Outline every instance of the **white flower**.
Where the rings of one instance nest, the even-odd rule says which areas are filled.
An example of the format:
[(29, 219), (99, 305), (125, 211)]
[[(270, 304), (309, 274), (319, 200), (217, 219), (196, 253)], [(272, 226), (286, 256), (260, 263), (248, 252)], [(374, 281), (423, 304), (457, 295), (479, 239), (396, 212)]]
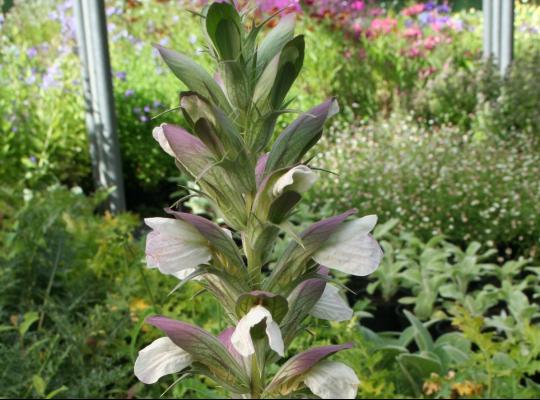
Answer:
[(161, 124), (159, 127), (155, 127), (152, 132), (152, 135), (166, 153), (173, 157), (175, 157), (175, 155), (171, 148), (169, 143), (165, 135), (163, 130), (163, 126), (167, 124)]
[(317, 318), (336, 321), (343, 321), (350, 320), (353, 315), (353, 311), (340, 294), (338, 288), (333, 285), (327, 284), (321, 297), (312, 310), (310, 314)]
[(301, 194), (309, 190), (318, 178), (318, 175), (308, 167), (304, 165), (299, 165), (292, 168), (284, 174), (277, 180), (272, 189), (272, 193), (274, 197), (278, 197), (285, 191), (294, 191)]
[(316, 262), (329, 268), (335, 269), (356, 276), (363, 276), (368, 275), (376, 270), (381, 260), (383, 254), (378, 242), (368, 233), (376, 226), (377, 218), (374, 214), (362, 218), (341, 224), (330, 237), (313, 256)]
[(145, 223), (154, 230), (148, 234), (146, 244), (146, 260), (150, 268), (158, 268), (163, 274), (170, 274), (182, 279), (191, 273), (198, 266), (208, 262), (211, 258), (211, 254), (208, 242), (199, 232), (195, 227), (184, 221), (170, 218), (146, 218)]
[(268, 338), (270, 348), (283, 357), (284, 355), (284, 343), (279, 326), (273, 319), (270, 311), (263, 307), (264, 306), (257, 305), (250, 310), (238, 323), (234, 332), (231, 338), (231, 342), (238, 353), (244, 357), (247, 357), (255, 353), (255, 349), (251, 335), (251, 329), (265, 319), (266, 321), (266, 334)]
[(352, 369), (343, 363), (325, 360), (320, 362), (308, 371), (304, 376), (304, 383), (313, 393), (323, 399), (355, 399), (360, 382)]
[(156, 340), (140, 351), (135, 363), (134, 372), (138, 379), (145, 384), (151, 384), (157, 382), (163, 376), (181, 371), (192, 364), (192, 357), (186, 352), (175, 344), (167, 337), (163, 337)]

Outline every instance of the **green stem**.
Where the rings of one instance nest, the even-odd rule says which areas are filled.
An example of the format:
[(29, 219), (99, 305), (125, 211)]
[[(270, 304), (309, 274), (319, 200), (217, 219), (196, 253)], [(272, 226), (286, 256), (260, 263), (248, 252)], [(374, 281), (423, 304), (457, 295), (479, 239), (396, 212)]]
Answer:
[(254, 354), (252, 358), (251, 373), (251, 399), (258, 399), (261, 397), (262, 389), (262, 382), (261, 375), (258, 364), (257, 360), (257, 356)]

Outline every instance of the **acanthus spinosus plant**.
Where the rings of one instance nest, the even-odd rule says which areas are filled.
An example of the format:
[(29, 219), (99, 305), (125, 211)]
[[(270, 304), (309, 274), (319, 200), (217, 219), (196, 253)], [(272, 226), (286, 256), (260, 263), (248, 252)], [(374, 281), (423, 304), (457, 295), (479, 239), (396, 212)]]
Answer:
[[(197, 326), (160, 316), (149, 317), (146, 322), (162, 330), (165, 336), (141, 350), (135, 364), (135, 374), (142, 382), (150, 384), (167, 374), (182, 372), (207, 375), (238, 398), (269, 398), (311, 395), (309, 391), (322, 398), (355, 398), (359, 382), (352, 369), (343, 363), (327, 360), (336, 352), (350, 348), (351, 344), (332, 345), (308, 350), (282, 362), (293, 339), (302, 332), (308, 316), (342, 321), (352, 318), (353, 312), (342, 297), (329, 272), (333, 269), (359, 276), (368, 275), (376, 269), (383, 254), (379, 246), (369, 233), (376, 223), (375, 215), (349, 220), (355, 210), (317, 222), (298, 235), (288, 220), (295, 206), (318, 178), (317, 172), (302, 161), (307, 151), (317, 143), (326, 120), (338, 111), (337, 100), (331, 99), (301, 115), (271, 143), (277, 118), (288, 110), (286, 96), (302, 67), (304, 55), (304, 37), (294, 35), (294, 14), (284, 15), (277, 26), (259, 41), (258, 36), (268, 20), (248, 30), (244, 27), (249, 14), (242, 14), (229, 2), (217, 2), (206, 6), (200, 14), (209, 48), (219, 67), (216, 80), (185, 55), (157, 46), (161, 55), (172, 71), (190, 90), (180, 94), (180, 108), (190, 126), (189, 132), (178, 126), (164, 124), (154, 130), (153, 135), (165, 152), (174, 158), (179, 169), (198, 183), (201, 195), (208, 198), (230, 229), (225, 229), (200, 216), (169, 209), (170, 218), (148, 218), (145, 223), (152, 229), (147, 238), (146, 251), (148, 265), (185, 282), (195, 279), (222, 303), (229, 328), (216, 337)], [(281, 231), (290, 237), (290, 245), (277, 258), (272, 251)], [(282, 364), (276, 374), (269, 376), (269, 366), (273, 363)]]

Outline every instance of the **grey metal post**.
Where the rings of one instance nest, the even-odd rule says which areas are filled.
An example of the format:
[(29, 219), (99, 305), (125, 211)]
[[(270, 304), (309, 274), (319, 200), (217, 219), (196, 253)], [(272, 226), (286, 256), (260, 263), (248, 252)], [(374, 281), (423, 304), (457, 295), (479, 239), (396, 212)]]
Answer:
[(76, 6), (81, 14), (82, 29), (77, 29), (83, 33), (78, 35), (83, 42), (79, 45), (85, 49), (86, 57), (81, 57), (88, 80), (88, 86), (90, 97), (86, 99), (87, 110), (87, 127), (92, 130), (89, 137), (95, 136), (96, 147), (94, 156), (97, 160), (97, 185), (104, 187), (116, 187), (109, 200), (109, 208), (114, 214), (125, 210), (125, 199), (120, 151), (117, 135), (117, 129), (108, 45), (105, 9), (103, 0), (76, 0)]
[(507, 72), (509, 66), (513, 58), (514, 21), (514, 0), (502, 0), (501, 9), (501, 35), (500, 58), (500, 73), (504, 76)]
[(493, 53), (492, 38), (492, 11), (493, 5), (492, 0), (483, 0), (483, 7), (482, 5), (483, 13), (483, 55), (486, 60), (491, 57)]
[(95, 182), (99, 182), (99, 150), (98, 139), (94, 122), (94, 109), (92, 92), (91, 87), (88, 64), (88, 47), (86, 37), (82, 6), (82, 0), (76, 0), (74, 4), (76, 27), (76, 32), (78, 52), (81, 62), (81, 74), (85, 107), (86, 112), (85, 117), (87, 131), (89, 140), (93, 177)]
[(484, 26), (484, 41), (483, 52), (484, 58), (493, 57), (495, 62), (498, 64), (501, 75), (505, 75), (513, 57), (514, 23), (514, 0), (483, 0)]
[(500, 25), (501, 19), (501, 10), (500, 8), (501, 4), (501, 0), (492, 0), (492, 20), (491, 25), (492, 29), (491, 34), (492, 32), (492, 50), (495, 60), (499, 65), (500, 59), (500, 43), (501, 23)]

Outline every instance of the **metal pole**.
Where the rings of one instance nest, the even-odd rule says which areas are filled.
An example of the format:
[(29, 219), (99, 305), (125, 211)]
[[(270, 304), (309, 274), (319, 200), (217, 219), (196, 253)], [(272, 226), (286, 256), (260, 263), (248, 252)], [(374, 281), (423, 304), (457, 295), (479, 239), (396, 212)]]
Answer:
[(492, 0), (483, 0), (483, 28), (483, 55), (485, 59), (489, 59), (493, 54), (492, 31), (493, 27), (492, 22), (492, 13), (493, 5)]
[(500, 73), (504, 76), (507, 72), (509, 66), (513, 58), (514, 21), (514, 0), (501, 0), (502, 2), (501, 7), (501, 26), (502, 30), (501, 35), (500, 58)]
[(107, 36), (106, 18), (103, 0), (77, 0), (76, 4), (82, 15), (81, 21), (84, 26), (81, 37), (83, 42), (81, 47), (86, 49), (86, 57), (80, 57), (85, 67), (84, 71), (88, 74), (90, 99), (87, 99), (87, 120), (91, 119), (91, 123), (86, 125), (93, 131), (90, 135), (95, 135), (97, 147), (94, 155), (97, 160), (97, 185), (104, 187), (116, 187), (109, 198), (109, 209), (114, 213), (125, 211), (125, 198), (122, 174), (121, 158), (116, 130), (117, 126), (115, 112), (113, 90)]
[(81, 74), (86, 114), (85, 117), (90, 147), (90, 152), (94, 182), (99, 182), (99, 152), (98, 139), (94, 122), (94, 110), (91, 87), (88, 57), (88, 49), (85, 31), (85, 26), (83, 17), (82, 0), (76, 0), (74, 4), (78, 53), (81, 60)]
[(492, 50), (494, 57), (496, 63), (500, 64), (500, 50), (501, 16), (501, 0), (492, 0), (492, 40), (491, 38), (492, 44)]

